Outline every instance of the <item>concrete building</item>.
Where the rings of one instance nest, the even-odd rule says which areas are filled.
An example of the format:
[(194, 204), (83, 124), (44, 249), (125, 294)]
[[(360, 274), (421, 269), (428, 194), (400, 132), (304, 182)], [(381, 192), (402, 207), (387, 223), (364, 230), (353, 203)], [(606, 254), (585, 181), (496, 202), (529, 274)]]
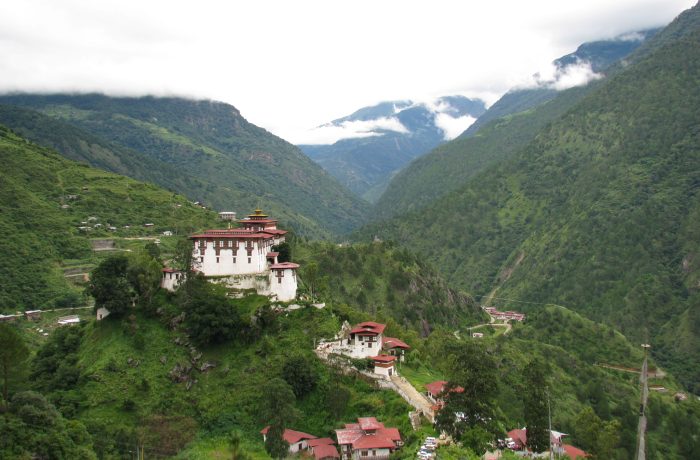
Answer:
[(171, 291), (175, 291), (178, 285), (184, 280), (185, 274), (181, 271), (171, 268), (166, 267), (161, 270), (162, 273), (161, 284), (160, 283), (161, 288)]

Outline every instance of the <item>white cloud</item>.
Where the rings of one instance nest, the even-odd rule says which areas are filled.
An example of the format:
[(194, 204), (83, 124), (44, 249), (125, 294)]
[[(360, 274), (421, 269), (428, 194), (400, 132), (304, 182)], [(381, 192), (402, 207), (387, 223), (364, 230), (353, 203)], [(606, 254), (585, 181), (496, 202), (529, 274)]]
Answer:
[(446, 113), (437, 113), (435, 119), (435, 123), (444, 133), (445, 140), (451, 140), (457, 137), (476, 121), (476, 118), (469, 116), (453, 117)]
[(384, 100), (426, 100), (439, 95), (466, 94), (477, 96), (491, 103), (526, 75), (530, 75), (583, 42), (665, 24), (683, 10), (694, 5), (695, 0), (589, 0), (585, 2), (564, 2), (557, 0), (471, 2), (404, 0), (337, 0), (311, 0), (250, 2), (163, 0), (23, 0), (3, 9), (0, 18), (0, 90), (51, 91), (101, 91), (110, 94), (173, 94), (214, 99), (234, 104), (250, 121), (290, 140), (314, 126)]
[(401, 133), (409, 133), (407, 129), (396, 117), (383, 117), (374, 120), (358, 121), (347, 121), (343, 122), (339, 125), (325, 124), (316, 128), (302, 132), (288, 140), (296, 144), (332, 144), (341, 139), (360, 138), (384, 135), (381, 131), (391, 131)]
[(578, 60), (575, 64), (571, 64), (561, 68), (552, 63), (545, 66), (538, 72), (519, 84), (515, 85), (515, 88), (523, 89), (540, 87), (558, 90), (562, 90), (578, 86), (582, 86), (593, 80), (599, 79), (604, 76), (593, 71), (590, 62)]

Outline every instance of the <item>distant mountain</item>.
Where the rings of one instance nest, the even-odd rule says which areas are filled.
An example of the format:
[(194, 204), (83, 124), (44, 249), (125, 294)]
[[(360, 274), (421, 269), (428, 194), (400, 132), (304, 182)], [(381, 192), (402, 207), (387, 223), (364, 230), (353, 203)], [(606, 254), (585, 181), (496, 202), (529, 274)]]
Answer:
[(219, 210), (233, 210), (243, 214), (259, 206), (280, 219), (283, 224), (301, 234), (321, 238), (349, 231), (358, 225), (367, 209), (366, 203), (354, 196), (294, 146), (245, 120), (233, 106), (221, 102), (187, 100), (176, 98), (117, 98), (94, 94), (86, 95), (38, 95), (20, 94), (0, 96), (0, 104), (23, 108), (0, 107), (0, 121), (40, 144), (54, 148), (67, 157), (101, 168), (159, 184)]
[(340, 130), (346, 137), (330, 145), (299, 145), (305, 153), (351, 190), (369, 201), (376, 201), (393, 174), (414, 159), (424, 154), (436, 146), (456, 135), (485, 111), (484, 101), (458, 96), (446, 96), (429, 103), (415, 103), (409, 100), (383, 102), (374, 106), (362, 108), (350, 115), (321, 126), (317, 130), (331, 129)]
[(391, 216), (418, 209), (460, 187), (480, 172), (505, 159), (530, 142), (544, 126), (562, 115), (597, 85), (596, 81), (566, 89), (558, 90), (552, 87), (557, 78), (562, 79), (574, 72), (569, 66), (583, 66), (585, 72), (589, 65), (596, 73), (615, 64), (614, 59), (628, 56), (629, 51), (639, 47), (643, 38), (654, 36), (655, 30), (628, 34), (618, 39), (593, 42), (582, 45), (575, 52), (557, 59), (553, 64), (556, 70), (552, 79), (545, 81), (540, 78), (539, 86), (528, 89), (513, 90), (507, 93), (493, 105), (457, 139), (441, 145), (429, 153), (415, 160), (393, 177), (381, 197), (377, 200), (375, 216)]
[[(67, 160), (52, 150), (41, 147), (0, 126), (0, 211), (0, 278), (0, 312), (5, 313), (19, 310), (50, 307), (65, 302), (70, 305), (78, 302), (81, 294), (67, 283), (59, 264), (80, 259), (90, 261), (92, 252), (88, 237), (139, 236), (144, 230), (144, 224), (152, 222), (154, 231), (170, 230), (182, 234), (217, 223), (218, 219), (215, 214), (193, 205), (184, 197), (158, 187)], [(118, 228), (118, 233), (107, 231), (107, 225)], [(91, 227), (89, 233), (79, 231), (80, 226)]]
[[(636, 341), (649, 340), (658, 359), (696, 392), (700, 393), (700, 246), (700, 92), (696, 91), (700, 73), (700, 6), (695, 6), (650, 40), (649, 44), (629, 58), (629, 63), (608, 78), (598, 81), (562, 115), (543, 126), (527, 144), (479, 173), (448, 194), (417, 210), (365, 228), (365, 236), (391, 239), (411, 248), (439, 267), (449, 280), (477, 295), (483, 295), (482, 301), (508, 305), (508, 298), (525, 302), (516, 304), (523, 310), (536, 311), (539, 303), (565, 305), (590, 318), (612, 324)], [(486, 127), (470, 139), (478, 140)]]
[(512, 89), (494, 104), (463, 133), (463, 137), (471, 136), (487, 123), (492, 120), (530, 109), (553, 99), (562, 88), (557, 88), (556, 83), (564, 77), (571, 74), (573, 70), (587, 69), (596, 74), (604, 71), (630, 54), (647, 40), (655, 35), (661, 29), (655, 28), (627, 33), (611, 39), (587, 42), (579, 46), (576, 51), (556, 59), (552, 64), (554, 72), (549, 79), (545, 79), (540, 75), (534, 75), (534, 87)]

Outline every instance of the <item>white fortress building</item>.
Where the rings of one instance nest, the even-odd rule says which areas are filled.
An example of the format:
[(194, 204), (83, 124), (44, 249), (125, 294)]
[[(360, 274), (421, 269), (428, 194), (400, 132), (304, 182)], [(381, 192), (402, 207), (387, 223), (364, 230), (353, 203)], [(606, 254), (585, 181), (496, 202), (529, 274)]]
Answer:
[[(277, 220), (270, 219), (258, 208), (254, 213), (239, 221), (240, 228), (208, 230), (202, 233), (189, 236), (194, 243), (193, 252), (193, 269), (200, 272), (212, 281), (225, 284), (230, 288), (243, 291), (253, 289), (259, 294), (274, 296), (280, 301), (290, 301), (296, 297), (297, 287), (297, 270), (300, 265), (289, 262), (278, 262), (278, 253), (272, 251), (273, 246), (284, 243), (286, 231), (277, 228)], [(164, 269), (162, 287), (173, 290), (176, 284), (172, 278), (174, 274), (170, 269)]]

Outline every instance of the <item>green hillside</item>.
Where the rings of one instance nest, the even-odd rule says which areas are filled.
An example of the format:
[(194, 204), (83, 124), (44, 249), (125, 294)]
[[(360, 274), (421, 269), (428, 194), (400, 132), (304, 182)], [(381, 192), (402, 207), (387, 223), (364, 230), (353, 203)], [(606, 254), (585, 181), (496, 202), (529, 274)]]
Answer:
[[(0, 126), (0, 159), (4, 167), (0, 171), (0, 251), (3, 255), (0, 266), (3, 281), (0, 285), (0, 311), (9, 312), (76, 302), (77, 291), (68, 284), (64, 275), (64, 268), (94, 258), (89, 239), (98, 238), (156, 235), (167, 229), (180, 234), (216, 223), (216, 215), (191, 204), (183, 197), (150, 185), (67, 160), (53, 151), (33, 144)], [(81, 226), (90, 228), (89, 232), (78, 230)], [(143, 228), (146, 223), (155, 224), (152, 228)], [(107, 231), (109, 226), (117, 227), (117, 231)]]
[[(662, 364), (677, 372), (685, 384), (698, 391), (700, 343), (698, 288), (699, 215), (700, 153), (700, 94), (697, 89), (700, 72), (700, 28), (696, 25), (700, 10), (697, 6), (679, 18), (680, 23), (693, 26), (679, 34), (676, 22), (649, 42), (646, 52), (635, 57), (635, 62), (597, 86), (572, 109), (538, 133), (534, 140), (511, 158), (474, 177), (466, 186), (436, 201), (423, 210), (365, 228), (366, 236), (379, 235), (406, 244), (438, 265), (451, 282), (479, 296), (495, 291), (497, 297), (566, 305), (594, 319), (614, 324), (635, 341), (650, 339)], [(680, 317), (687, 317), (688, 323), (679, 322)]]
[(460, 137), (436, 148), (428, 154), (415, 160), (393, 178), (375, 206), (375, 216), (382, 217), (392, 216), (421, 209), (438, 199), (461, 187), (471, 179), (491, 166), (510, 157), (534, 138), (544, 126), (559, 117), (590, 91), (591, 86), (568, 89), (560, 93), (552, 100), (540, 104), (536, 108), (497, 119), (485, 125), (475, 134), (468, 137)]
[(114, 98), (94, 94), (90, 95), (9, 95), (0, 97), (0, 104), (19, 106), (37, 111), (73, 126), (80, 131), (63, 128), (48, 130), (45, 124), (33, 122), (26, 114), (6, 114), (5, 121), (12, 128), (27, 135), (40, 144), (53, 147), (70, 158), (80, 158), (95, 166), (160, 184), (216, 209), (238, 211), (241, 215), (259, 206), (280, 218), (283, 225), (301, 234), (317, 237), (324, 237), (349, 231), (359, 224), (367, 205), (344, 188), (294, 146), (245, 120), (235, 108), (227, 104), (209, 101), (196, 101), (174, 98)]

